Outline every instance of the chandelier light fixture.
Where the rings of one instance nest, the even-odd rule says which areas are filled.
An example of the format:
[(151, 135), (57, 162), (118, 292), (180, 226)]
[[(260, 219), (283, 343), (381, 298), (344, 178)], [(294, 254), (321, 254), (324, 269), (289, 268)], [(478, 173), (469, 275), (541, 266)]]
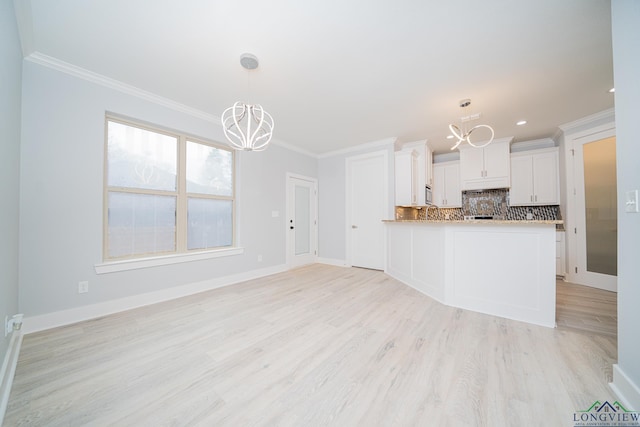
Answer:
[[(224, 133), (230, 146), (236, 150), (251, 151), (261, 151), (267, 148), (267, 146), (271, 139), (274, 126), (274, 121), (271, 115), (264, 110), (261, 105), (236, 102), (222, 113), (221, 120)], [(240, 63), (246, 70), (250, 71), (256, 69), (259, 63), (257, 57), (248, 53), (243, 53), (240, 58)]]
[[(468, 123), (472, 121), (480, 119), (480, 113), (470, 114), (465, 109), (469, 108), (471, 101), (470, 99), (464, 99), (460, 101), (459, 105), (465, 113), (460, 119), (461, 123), (460, 127), (454, 124), (449, 124), (449, 129), (453, 135), (458, 139), (457, 143), (450, 149), (453, 150), (457, 148), (464, 140), (471, 146), (477, 148), (481, 148), (490, 144), (494, 138), (494, 131), (491, 126), (483, 124), (476, 125), (468, 129)], [(471, 135), (475, 130), (480, 128), (485, 128), (489, 130), (490, 134), (490, 138), (485, 142), (480, 144), (472, 142)]]

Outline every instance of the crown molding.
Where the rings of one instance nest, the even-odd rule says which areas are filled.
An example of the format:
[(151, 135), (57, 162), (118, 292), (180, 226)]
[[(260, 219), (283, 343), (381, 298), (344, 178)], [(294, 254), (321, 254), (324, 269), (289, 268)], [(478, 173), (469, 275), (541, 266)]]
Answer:
[(389, 146), (393, 147), (397, 139), (396, 137), (389, 137), (383, 139), (365, 143), (325, 153), (318, 155), (318, 158), (326, 158), (365, 150), (380, 147), (385, 147)]
[(512, 152), (533, 150), (534, 149), (556, 147), (556, 142), (551, 138), (542, 138), (542, 139), (514, 142), (511, 145), (511, 150)]
[[(222, 127), (220, 117), (188, 106), (172, 100), (124, 83), (119, 81), (46, 55), (39, 52), (34, 52), (24, 58), (26, 60), (102, 86), (139, 98), (206, 121)], [(317, 154), (279, 140), (273, 139), (271, 144), (311, 157), (318, 158)]]
[(562, 129), (558, 128), (557, 128), (551, 138), (556, 144), (557, 145), (559, 145), (563, 137), (563, 133)]
[(277, 139), (272, 139), (270, 143), (271, 144), (284, 148), (290, 151), (296, 152), (313, 158), (319, 158), (318, 154), (295, 146)]
[(25, 59), (33, 53), (35, 49), (33, 31), (32, 13), (30, 0), (13, 0), (14, 12), (18, 29), (22, 52)]
[[(509, 145), (513, 143), (514, 139), (513, 135), (508, 137), (496, 138), (493, 139), (492, 143), (505, 143)], [(457, 149), (458, 151), (463, 150), (469, 149), (476, 148), (468, 144), (461, 144)], [(483, 143), (486, 141), (481, 141), (477, 144)]]
[(460, 160), (460, 155), (459, 151), (452, 151), (454, 152), (450, 152), (438, 154), (434, 154), (433, 159), (433, 163), (435, 164), (447, 162), (458, 161)]
[(138, 88), (133, 86), (60, 60), (38, 52), (35, 52), (25, 57), (25, 60), (41, 65), (96, 84), (154, 103), (171, 109), (180, 112), (220, 125), (220, 117), (202, 111)]
[(581, 127), (590, 125), (596, 122), (606, 120), (615, 121), (615, 108), (610, 108), (601, 112), (590, 115), (565, 124), (559, 125), (559, 128), (565, 133), (569, 133)]

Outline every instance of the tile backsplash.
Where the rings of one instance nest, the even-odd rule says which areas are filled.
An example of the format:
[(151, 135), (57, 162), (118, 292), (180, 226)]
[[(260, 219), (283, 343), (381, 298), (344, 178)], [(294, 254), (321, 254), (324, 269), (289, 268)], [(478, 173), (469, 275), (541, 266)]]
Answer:
[(466, 191), (462, 191), (462, 207), (463, 215), (468, 216), (492, 216), (496, 219), (506, 219), (507, 211), (507, 206), (508, 190), (504, 189), (496, 189), (498, 190)]
[(509, 206), (509, 189), (497, 189), (495, 190), (469, 191), (462, 191), (462, 208), (434, 208), (428, 209), (424, 207), (396, 207), (396, 219), (401, 220), (463, 220), (466, 215), (476, 216), (481, 215), (492, 216), (496, 219), (513, 220), (526, 220), (529, 212), (535, 220), (561, 220), (562, 218), (559, 206), (555, 205), (543, 206)]

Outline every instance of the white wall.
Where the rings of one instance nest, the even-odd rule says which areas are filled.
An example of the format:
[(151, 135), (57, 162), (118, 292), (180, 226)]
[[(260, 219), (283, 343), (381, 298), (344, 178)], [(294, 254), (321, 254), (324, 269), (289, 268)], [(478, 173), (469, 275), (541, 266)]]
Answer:
[[(239, 153), (238, 187), (239, 219), (237, 225), (241, 245), (246, 249), (242, 255), (121, 272), (97, 275), (93, 266), (102, 261), (102, 219), (104, 132), (105, 112), (111, 112), (218, 141), (224, 141), (220, 125), (148, 101), (26, 60), (23, 75), (23, 117), (21, 154), (20, 289), (20, 309), (27, 317), (60, 311), (173, 288), (178, 286), (286, 264), (285, 227), (286, 173), (291, 172), (317, 178), (317, 159), (273, 145), (262, 153)], [(77, 294), (78, 281), (89, 280), (89, 293)], [(279, 218), (271, 218), (273, 209), (282, 212)], [(257, 254), (263, 255), (263, 262), (257, 262)]]
[[(19, 159), (22, 55), (12, 1), (0, 1), (0, 199), (2, 207), (0, 211), (0, 323), (3, 330), (5, 316), (11, 316), (18, 313), (18, 259), (19, 191)], [(0, 364), (2, 364), (9, 342), (0, 331)]]
[(389, 164), (388, 170), (389, 174), (388, 180), (389, 196), (391, 203), (389, 207), (388, 218), (393, 218), (394, 212), (393, 208), (394, 194), (394, 147), (395, 138), (364, 144), (351, 149), (323, 155), (318, 161), (319, 195), (319, 257), (324, 260), (328, 260), (340, 264), (344, 264), (347, 258), (346, 249), (346, 158), (375, 151), (386, 150), (388, 154)]
[(613, 0), (612, 5), (612, 27), (616, 120), (617, 147), (618, 223), (618, 363), (614, 370), (614, 386), (620, 388), (628, 385), (626, 396), (634, 410), (640, 411), (640, 309), (640, 281), (637, 268), (640, 251), (640, 213), (625, 213), (624, 205), (626, 190), (640, 190), (640, 151), (637, 133), (640, 108), (638, 101), (640, 97), (640, 32), (637, 27), (640, 22), (640, 3), (636, 0)]

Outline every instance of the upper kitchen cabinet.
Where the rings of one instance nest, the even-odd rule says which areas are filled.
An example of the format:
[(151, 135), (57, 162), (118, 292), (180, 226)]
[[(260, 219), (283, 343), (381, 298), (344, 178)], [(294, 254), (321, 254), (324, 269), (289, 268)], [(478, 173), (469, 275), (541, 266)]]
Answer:
[[(395, 152), (395, 206), (417, 206), (419, 202), (418, 165), (419, 153), (414, 150), (404, 150)], [(424, 187), (422, 187), (422, 198), (424, 201)]]
[[(426, 141), (418, 141), (403, 144), (402, 150), (396, 152), (396, 206), (407, 206), (412, 205), (421, 206), (425, 206), (425, 185), (433, 186), (433, 153)], [(411, 154), (416, 159), (409, 161), (407, 155)], [(409, 162), (413, 165), (409, 177)], [(415, 203), (410, 201), (415, 197)]]
[(452, 208), (462, 206), (462, 193), (460, 187), (460, 170), (458, 161), (445, 162), (434, 164), (433, 169), (434, 180), (433, 191), (433, 202), (437, 207)]
[(510, 185), (510, 152), (509, 148), (512, 138), (495, 140), (487, 146), (482, 148), (477, 148), (466, 145), (460, 146), (460, 168), (461, 190), (476, 190), (502, 188), (508, 188)]
[(559, 170), (558, 147), (521, 152), (511, 154), (511, 186), (509, 194), (509, 204), (512, 206), (555, 205), (559, 204)]

